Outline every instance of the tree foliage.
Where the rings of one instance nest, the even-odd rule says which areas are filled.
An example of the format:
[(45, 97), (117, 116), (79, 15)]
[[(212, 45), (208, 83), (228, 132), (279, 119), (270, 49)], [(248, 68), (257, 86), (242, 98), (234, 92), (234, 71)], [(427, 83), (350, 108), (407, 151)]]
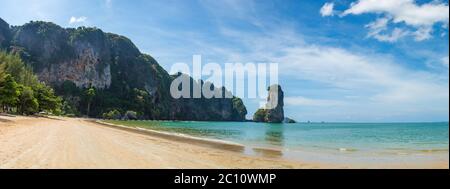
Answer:
[(21, 85), (19, 88), (20, 90), (20, 94), (17, 106), (17, 109), (18, 113), (22, 114), (29, 115), (33, 114), (38, 111), (39, 105), (38, 100), (35, 98), (34, 93), (34, 92), (31, 87), (29, 87)]
[(56, 96), (52, 88), (39, 81), (37, 77), (29, 66), (25, 65), (17, 54), (9, 54), (5, 52), (0, 52), (0, 104), (3, 110), (8, 112), (31, 115), (41, 111), (52, 113), (60, 112), (61, 102), (61, 97)]
[(102, 117), (105, 119), (121, 119), (122, 117), (121, 113), (117, 110), (115, 109), (108, 112), (104, 113), (103, 113)]
[(11, 108), (15, 106), (17, 102), (20, 95), (19, 87), (18, 85), (10, 74), (6, 74), (1, 80), (0, 78), (0, 104), (2, 107), (3, 111), (7, 111)]
[(88, 105), (87, 106), (87, 111), (86, 115), (89, 116), (90, 114), (90, 107), (93, 99), (96, 93), (95, 90), (96, 89), (92, 87), (88, 89), (87, 88), (86, 92), (85, 92)]
[(39, 111), (43, 111), (52, 112), (52, 111), (60, 109), (61, 104), (63, 100), (59, 97), (55, 95), (54, 90), (50, 87), (41, 83), (36, 84), (38, 85), (33, 86), (33, 88), (35, 92), (35, 96), (39, 103)]

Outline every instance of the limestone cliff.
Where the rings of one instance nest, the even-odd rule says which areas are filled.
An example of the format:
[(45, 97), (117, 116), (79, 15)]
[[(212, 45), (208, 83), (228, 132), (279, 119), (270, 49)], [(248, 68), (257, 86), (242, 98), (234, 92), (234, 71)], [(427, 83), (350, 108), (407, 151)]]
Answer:
[(11, 34), (9, 28), (9, 24), (5, 22), (5, 21), (0, 18), (0, 49), (9, 45), (8, 43), (9, 43), (11, 36)]
[(9, 51), (19, 53), (24, 61), (33, 67), (40, 80), (52, 85), (58, 94), (64, 97), (71, 107), (83, 114), (87, 103), (84, 97), (83, 89), (90, 87), (97, 88), (97, 94), (94, 98), (91, 111), (92, 116), (97, 116), (114, 109), (124, 112), (129, 110), (138, 112), (139, 117), (145, 119), (207, 120), (229, 121), (227, 120), (240, 121), (245, 120), (246, 110), (241, 100), (236, 97), (229, 99), (173, 99), (169, 93), (170, 85), (174, 77), (169, 75), (151, 56), (141, 53), (133, 43), (126, 37), (110, 33), (106, 33), (99, 29), (82, 27), (65, 29), (53, 23), (36, 21), (20, 26), (9, 27), (7, 23), (0, 19), (0, 47)]
[(284, 93), (279, 85), (273, 85), (268, 88), (268, 95), (266, 107), (260, 109), (254, 114), (253, 119), (256, 122), (281, 123), (282, 123), (285, 118), (284, 115), (284, 108), (283, 110), (284, 102)]
[(110, 68), (111, 60), (111, 54), (106, 35), (101, 30), (88, 28), (80, 28), (76, 30), (66, 30), (52, 23), (40, 22), (32, 22), (12, 29), (14, 34), (12, 50), (26, 55), (29, 63), (32, 64), (41, 80), (51, 84), (58, 85), (67, 80), (74, 82), (77, 87), (88, 87), (90, 86), (101, 89), (111, 86), (111, 72)]

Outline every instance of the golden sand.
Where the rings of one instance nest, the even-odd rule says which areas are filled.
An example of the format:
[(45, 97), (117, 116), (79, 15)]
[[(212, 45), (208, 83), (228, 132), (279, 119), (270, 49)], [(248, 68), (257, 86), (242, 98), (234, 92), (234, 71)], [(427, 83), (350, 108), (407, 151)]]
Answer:
[[(260, 154), (255, 156), (242, 154), (243, 147), (237, 144), (206, 140), (157, 132), (115, 126), (96, 123), (95, 121), (78, 118), (66, 118), (54, 117), (50, 118), (13, 116), (0, 115), (0, 168), (269, 168), (392, 168), (392, 167), (355, 165), (349, 164), (343, 165), (320, 162), (309, 162), (288, 160), (284, 159), (276, 152), (265, 150), (255, 150)], [(417, 165), (413, 163), (395, 166), (393, 168), (448, 168), (448, 161), (446, 162), (437, 162)]]

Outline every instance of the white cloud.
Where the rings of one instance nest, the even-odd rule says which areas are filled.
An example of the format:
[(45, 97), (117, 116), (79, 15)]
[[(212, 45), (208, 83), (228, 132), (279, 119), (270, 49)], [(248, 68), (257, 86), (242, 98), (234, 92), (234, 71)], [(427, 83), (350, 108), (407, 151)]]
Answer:
[(383, 17), (384, 18), (380, 18), (375, 21), (368, 24), (366, 26), (369, 30), (368, 37), (372, 37), (380, 41), (389, 42), (394, 42), (403, 37), (409, 34), (409, 32), (399, 28), (395, 28), (392, 32), (388, 32), (388, 24), (390, 20), (389, 18)]
[[(325, 95), (329, 93), (330, 88), (338, 89), (345, 92), (341, 94), (331, 94), (333, 101), (326, 97), (312, 98), (311, 94), (297, 96), (292, 94), (286, 98), (286, 105), (304, 107), (318, 107), (333, 106), (334, 110), (330, 113), (339, 114), (338, 110), (343, 114), (351, 114), (355, 117), (364, 116), (369, 120), (371, 116), (386, 117), (409, 116), (433, 112), (438, 115), (448, 114), (448, 102), (449, 98), (448, 79), (448, 74), (439, 72), (414, 70), (402, 66), (385, 54), (355, 52), (341, 48), (304, 43), (298, 35), (287, 30), (283, 31), (273, 31), (268, 34), (259, 35), (227, 29), (226, 35), (235, 39), (247, 46), (250, 52), (240, 55), (236, 61), (241, 62), (263, 61), (279, 63), (279, 72), (283, 77), (287, 77), (292, 81), (313, 82), (322, 89), (314, 94)], [(231, 49), (224, 49), (221, 53), (222, 55), (239, 53)], [(367, 112), (353, 112), (354, 109), (367, 110)], [(348, 96), (359, 96), (355, 98), (348, 98)]]
[(443, 62), (441, 62), (444, 67), (449, 68), (449, 56), (445, 56), (447, 57), (444, 57), (440, 60)]
[(389, 30), (388, 26), (389, 22), (391, 19), (384, 17), (376, 20), (375, 21), (368, 24), (366, 26), (369, 30), (369, 34), (368, 32), (367, 37), (372, 37), (380, 41), (389, 42), (394, 42), (408, 35), (410, 32), (403, 29), (398, 28), (394, 28), (394, 30), (390, 31)]
[(346, 103), (344, 102), (335, 100), (321, 99), (314, 99), (301, 96), (296, 96), (294, 97), (285, 97), (284, 100), (285, 105), (292, 106), (318, 106), (322, 107), (337, 106), (343, 105)]
[[(448, 55), (444, 55), (436, 53), (430, 52), (416, 52), (420, 54), (421, 53), (425, 54), (425, 56), (429, 57), (424, 61), (426, 66), (427, 66), (427, 69), (437, 72), (438, 72), (449, 75), (448, 74), (449, 70), (449, 63)], [(443, 77), (443, 79), (448, 79), (448, 77)]]
[[(408, 35), (413, 36), (416, 41), (420, 41), (428, 39), (432, 37), (433, 27), (436, 24), (448, 25), (449, 19), (449, 8), (448, 4), (437, 1), (422, 4), (418, 4), (413, 0), (359, 0), (351, 4), (350, 8), (344, 11), (340, 16), (355, 15), (359, 15), (369, 13), (379, 14), (384, 16), (386, 18), (379, 19), (371, 24), (373, 24), (379, 21), (389, 21), (384, 24), (385, 28), (388, 23), (398, 24), (402, 23), (414, 29), (415, 31), (396, 30), (394, 29), (392, 34), (385, 35), (368, 35), (382, 41), (388, 41), (390, 42), (395, 41), (395, 37), (402, 37)], [(371, 29), (370, 33), (375, 33)]]
[[(380, 41), (387, 42), (394, 42), (403, 37), (408, 35), (409, 33), (409, 32), (399, 28), (395, 28), (392, 32), (393, 33), (387, 34), (382, 34), (378, 33), (374, 35), (368, 35), (369, 37), (373, 37), (378, 40)], [(420, 37), (420, 39), (425, 39), (422, 37)]]
[[(370, 121), (375, 119), (403, 121), (429, 119), (445, 119), (448, 114), (448, 73), (444, 73), (434, 70), (421, 71), (414, 68), (403, 67), (398, 61), (389, 58), (396, 54), (377, 54), (371, 49), (360, 49), (356, 51), (339, 47), (320, 45), (320, 40), (316, 43), (311, 43), (291, 25), (284, 22), (278, 23), (263, 22), (265, 20), (255, 20), (266, 24), (257, 31), (251, 31), (228, 25), (222, 22), (217, 22), (219, 32), (217, 35), (226, 39), (226, 43), (218, 44), (196, 35), (188, 36), (180, 33), (172, 34), (183, 40), (189, 40), (190, 48), (182, 48), (176, 54), (187, 54), (188, 62), (192, 52), (197, 52), (218, 62), (254, 62), (258, 63), (269, 62), (279, 63), (280, 80), (285, 90), (287, 108), (293, 108), (286, 111), (302, 119), (324, 119), (336, 121), (346, 117), (351, 121), (359, 120)], [(392, 17), (384, 15), (378, 20), (365, 26), (379, 36), (387, 35), (386, 40), (394, 41), (401, 37), (402, 32), (411, 32), (399, 27), (398, 31), (391, 35), (388, 25), (395, 24)], [(219, 13), (211, 8), (211, 14), (219, 14), (217, 18), (223, 18), (222, 14), (232, 14), (228, 11)], [(254, 16), (243, 16), (244, 20), (252, 25)], [(254, 101), (255, 107), (249, 109), (249, 116), (256, 107), (259, 101)], [(245, 99), (246, 106), (252, 100)], [(242, 9), (249, 8), (243, 5)], [(437, 56), (439, 60), (442, 55)], [(235, 16), (234, 12), (231, 16)]]
[(428, 39), (430, 39), (432, 37), (431, 32), (432, 32), (432, 28), (430, 27), (421, 27), (417, 29), (418, 30), (414, 32), (413, 35), (416, 41), (422, 41)]
[(449, 15), (449, 8), (446, 4), (435, 1), (421, 5), (416, 4), (414, 0), (360, 0), (357, 2), (352, 4), (348, 10), (344, 11), (343, 15), (353, 14), (356, 15), (367, 13), (378, 13), (391, 15), (394, 19), (394, 23), (404, 22), (409, 25), (416, 26), (429, 26), (434, 24), (438, 22), (448, 23)]
[(87, 18), (87, 17), (82, 16), (80, 17), (76, 17), (72, 16), (69, 21), (69, 24), (83, 23), (86, 22)]
[(320, 10), (320, 14), (324, 17), (328, 16), (332, 16), (334, 13), (333, 11), (334, 7), (334, 3), (325, 3)]
[(375, 33), (378, 33), (386, 29), (390, 19), (388, 18), (380, 18), (375, 21), (365, 26), (369, 28)]
[[(319, 100), (304, 98), (287, 99), (287, 105), (308, 106), (333, 106), (332, 113), (337, 114), (340, 110), (343, 115), (352, 115), (355, 117), (388, 117), (390, 116), (397, 117), (416, 115), (433, 112), (437, 115), (443, 115), (448, 114), (449, 91), (448, 84), (448, 72), (443, 74), (423, 71), (412, 70), (399, 66), (391, 60), (384, 58), (380, 55), (372, 54), (360, 54), (337, 48), (322, 46), (308, 45), (282, 49), (284, 55), (274, 59), (280, 63), (280, 73), (289, 75), (301, 81), (311, 81), (323, 87), (322, 91), (319, 95), (330, 93), (325, 86), (338, 88), (347, 91), (346, 96), (338, 93), (331, 95), (335, 100)], [(347, 95), (360, 96), (356, 99), (348, 99)], [(364, 110), (364, 112), (352, 111), (355, 109)]]

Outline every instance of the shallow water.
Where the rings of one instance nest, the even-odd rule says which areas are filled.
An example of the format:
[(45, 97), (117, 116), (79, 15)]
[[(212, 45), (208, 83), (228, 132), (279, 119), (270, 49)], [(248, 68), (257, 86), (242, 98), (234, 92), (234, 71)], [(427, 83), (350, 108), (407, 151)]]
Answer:
[(268, 156), (285, 156), (294, 155), (298, 152), (322, 152), (336, 154), (348, 153), (355, 154), (378, 155), (400, 155), (417, 154), (448, 153), (449, 145), (449, 122), (429, 123), (307, 123), (285, 124), (275, 124), (244, 122), (208, 122), (182, 121), (178, 122), (172, 121), (107, 121), (112, 123), (130, 126), (136, 126), (155, 130), (185, 134), (204, 138), (217, 139), (239, 143), (251, 149), (246, 153), (251, 153), (260, 154)]

